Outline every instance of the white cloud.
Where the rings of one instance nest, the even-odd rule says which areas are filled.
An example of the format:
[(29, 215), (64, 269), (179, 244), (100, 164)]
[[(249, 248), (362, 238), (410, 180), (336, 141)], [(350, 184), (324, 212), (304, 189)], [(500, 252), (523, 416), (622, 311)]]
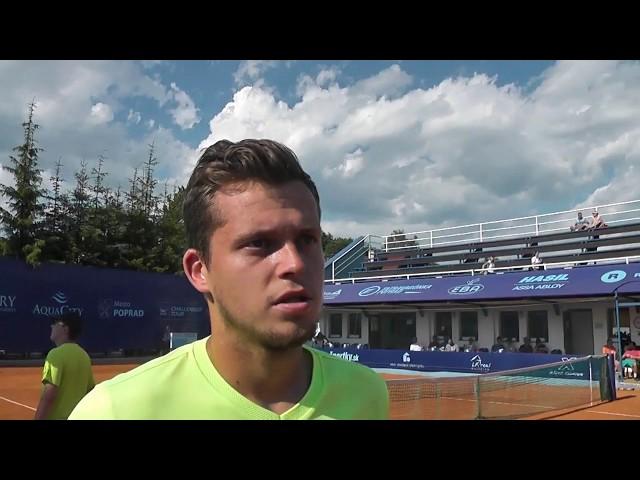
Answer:
[(135, 124), (139, 124), (142, 118), (140, 112), (135, 112), (131, 109), (130, 108), (127, 118), (127, 122)]
[[(159, 135), (157, 154), (162, 173), (166, 178), (183, 177), (184, 165), (191, 161), (191, 148), (175, 138), (171, 132), (157, 130), (156, 120), (144, 120), (146, 128), (150, 126), (149, 138), (134, 138), (129, 129), (131, 122), (142, 122), (142, 114), (131, 108), (130, 99), (151, 101), (159, 108), (173, 107), (177, 91), (164, 85), (160, 77), (151, 78), (138, 62), (124, 61), (0, 61), (0, 76), (3, 85), (0, 101), (0, 162), (6, 161), (13, 147), (21, 143), (23, 138), (21, 124), (26, 117), (27, 104), (35, 98), (37, 102), (35, 121), (41, 126), (36, 135), (39, 146), (45, 149), (40, 155), (39, 167), (50, 172), (58, 158), (62, 158), (64, 177), (73, 184), (73, 174), (84, 157), (92, 168), (99, 154), (106, 154), (105, 170), (110, 173), (106, 179), (108, 186), (126, 188), (129, 173), (146, 159), (149, 142)], [(188, 102), (179, 94), (180, 105), (187, 111)], [(191, 121), (188, 115), (178, 117), (185, 126)]]
[(412, 77), (401, 69), (399, 65), (395, 64), (373, 76), (359, 82), (354, 85), (354, 91), (360, 94), (371, 96), (377, 96), (382, 95), (389, 96), (393, 96), (401, 92), (413, 82)]
[(613, 178), (606, 184), (598, 188), (582, 202), (573, 208), (580, 208), (584, 205), (589, 206), (601, 205), (636, 200), (640, 198), (639, 182), (640, 178), (640, 173), (636, 165), (630, 164), (619, 175)]
[(339, 68), (335, 66), (329, 68), (321, 70), (319, 74), (317, 75), (316, 80), (316, 84), (319, 86), (326, 86), (335, 82), (336, 79), (340, 72)]
[(171, 84), (171, 88), (174, 99), (178, 106), (170, 111), (173, 117), (175, 123), (183, 129), (190, 129), (201, 120), (198, 115), (198, 109), (196, 108), (194, 103), (187, 93), (178, 88), (176, 84), (172, 82)]
[(362, 150), (359, 147), (355, 152), (345, 155), (343, 162), (333, 168), (326, 168), (323, 173), (326, 177), (330, 177), (336, 174), (338, 174), (344, 178), (350, 178), (356, 175), (364, 168), (365, 162)]
[(110, 106), (101, 102), (98, 102), (91, 107), (89, 121), (94, 124), (100, 124), (107, 123), (113, 120), (114, 116), (113, 112)]
[(234, 74), (234, 79), (237, 85), (241, 86), (249, 84), (255, 84), (266, 71), (277, 66), (278, 62), (274, 61), (256, 60), (249, 60), (247, 61), (242, 61)]
[(244, 87), (235, 93), (232, 100), (210, 121), (211, 135), (200, 144), (205, 146), (225, 137), (233, 141), (251, 137), (272, 138), (291, 146), (319, 186), (323, 207), (323, 225), (336, 235), (387, 234), (395, 227), (410, 231), (569, 209), (576, 203), (640, 198), (640, 180), (636, 166), (640, 161), (640, 128), (636, 117), (640, 107), (640, 62), (588, 62), (558, 62), (541, 75), (538, 85), (532, 91), (518, 85), (499, 85), (496, 77), (478, 75), (449, 78), (430, 88), (411, 88), (414, 79), (396, 65), (351, 85), (340, 85), (334, 73), (321, 73), (314, 78), (303, 74), (296, 83), (300, 100), (289, 106), (261, 87)]

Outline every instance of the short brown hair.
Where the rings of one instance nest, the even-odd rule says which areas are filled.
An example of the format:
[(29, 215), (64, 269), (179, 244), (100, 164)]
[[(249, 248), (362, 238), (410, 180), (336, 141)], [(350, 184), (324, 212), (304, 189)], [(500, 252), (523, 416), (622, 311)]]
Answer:
[(216, 209), (214, 194), (226, 185), (240, 181), (253, 180), (271, 185), (279, 185), (293, 181), (302, 181), (316, 200), (319, 218), (321, 213), (318, 191), (310, 176), (303, 170), (294, 152), (280, 143), (266, 139), (246, 139), (236, 143), (226, 140), (221, 140), (205, 149), (197, 163), (187, 185), (183, 205), (183, 215), (186, 232), (187, 246), (197, 250), (207, 265), (209, 254), (209, 239), (215, 229), (221, 226), (224, 220)]

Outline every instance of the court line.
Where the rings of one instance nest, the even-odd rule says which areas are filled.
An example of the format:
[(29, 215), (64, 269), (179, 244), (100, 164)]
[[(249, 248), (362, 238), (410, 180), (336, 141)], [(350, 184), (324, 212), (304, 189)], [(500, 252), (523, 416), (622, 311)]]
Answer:
[(589, 410), (586, 412), (591, 413), (597, 413), (610, 415), (619, 416), (629, 417), (636, 418), (640, 418), (640, 415), (627, 414), (610, 412), (598, 410)]
[(4, 397), (0, 396), (0, 399), (4, 400), (10, 403), (18, 405), (36, 412), (36, 408), (14, 401)]
[[(541, 405), (529, 404), (509, 402), (505, 402), (490, 400), (483, 400), (484, 402), (493, 404), (515, 406), (519, 406), (536, 408), (551, 409), (555, 409), (559, 407)], [(443, 396), (439, 398), (450, 400), (463, 401), (474, 402), (478, 401), (475, 399), (469, 399)]]

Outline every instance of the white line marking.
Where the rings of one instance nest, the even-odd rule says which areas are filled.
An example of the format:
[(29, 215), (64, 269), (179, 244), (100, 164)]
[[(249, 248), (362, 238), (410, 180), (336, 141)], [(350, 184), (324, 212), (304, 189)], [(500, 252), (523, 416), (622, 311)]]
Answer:
[(31, 410), (36, 412), (36, 408), (31, 407), (27, 405), (21, 404), (23, 403), (16, 402), (7, 398), (0, 396), (0, 399), (4, 400), (10, 403), (18, 405)]
[(617, 416), (631, 417), (636, 418), (640, 418), (640, 415), (636, 415), (619, 413), (610, 412), (597, 410), (588, 410), (589, 413), (598, 413)]

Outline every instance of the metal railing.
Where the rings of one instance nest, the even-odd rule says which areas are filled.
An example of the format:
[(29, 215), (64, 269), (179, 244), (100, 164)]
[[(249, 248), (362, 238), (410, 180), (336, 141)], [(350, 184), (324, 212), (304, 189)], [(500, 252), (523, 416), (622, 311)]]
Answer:
[[(376, 250), (380, 250), (382, 247), (382, 237), (374, 235), (366, 235), (346, 249), (334, 256), (330, 264), (331, 268), (331, 278), (334, 279), (346, 269), (355, 261), (362, 258), (363, 254)], [(329, 265), (329, 264), (325, 265), (325, 270)]]
[(608, 225), (612, 225), (636, 222), (640, 222), (640, 199), (631, 201), (592, 206), (532, 216), (528, 216), (445, 228), (380, 236), (383, 244), (382, 250), (388, 252), (419, 248), (429, 248), (440, 246), (477, 242), (535, 235), (549, 234), (568, 230), (575, 222), (579, 211), (585, 212), (585, 218), (589, 218), (591, 211), (597, 210)]
[[(493, 267), (490, 273), (488, 269), (470, 269), (407, 274), (402, 274), (382, 275), (353, 278), (350, 277), (325, 280), (326, 284), (335, 284), (352, 283), (377, 280), (387, 281), (392, 280), (432, 277), (439, 278), (439, 277), (456, 275), (457, 276), (469, 275), (473, 276), (480, 275), (504, 274), (505, 272), (526, 271), (533, 267), (530, 264), (522, 266), (498, 267)], [(585, 263), (585, 259), (579, 260), (560, 262), (552, 262), (535, 265), (533, 268), (544, 270), (561, 267), (570, 268)], [(635, 256), (615, 257), (589, 261), (595, 264), (620, 263), (624, 263), (628, 264), (635, 261), (640, 261), (640, 255)]]

